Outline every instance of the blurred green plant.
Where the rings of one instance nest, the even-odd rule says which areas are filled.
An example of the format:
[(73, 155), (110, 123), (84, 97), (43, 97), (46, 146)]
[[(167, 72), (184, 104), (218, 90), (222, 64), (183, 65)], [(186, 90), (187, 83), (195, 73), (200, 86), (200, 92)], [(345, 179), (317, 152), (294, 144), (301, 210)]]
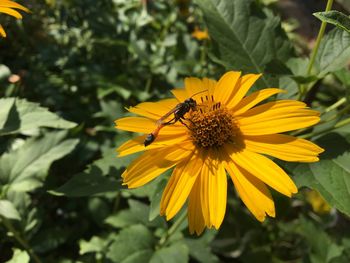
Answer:
[[(349, 204), (350, 200), (349, 136), (350, 40), (344, 13), (347, 6), (335, 13), (331, 3), (323, 21), (338, 26), (322, 33), (313, 60), (306, 56), (282, 29), (279, 14), (279, 1), (227, 0), (177, 1), (105, 0), (98, 1), (44, 0), (28, 2), (27, 7), (34, 13), (23, 18), (23, 24), (8, 20), (1, 21), (11, 37), (0, 42), (0, 262), (244, 262), (350, 262)], [(186, 223), (181, 220), (185, 215), (184, 211), (170, 223), (158, 216), (161, 193), (169, 174), (165, 174), (142, 189), (128, 190), (121, 185), (120, 174), (133, 158), (116, 158), (115, 148), (132, 135), (114, 131), (113, 120), (125, 114), (124, 107), (143, 101), (168, 97), (170, 88), (182, 86), (182, 79), (187, 76), (210, 77), (216, 78), (227, 70), (242, 70), (246, 73), (264, 73), (265, 77), (255, 88), (278, 87), (288, 90), (280, 98), (296, 99), (300, 97), (311, 106), (321, 111), (322, 122), (312, 129), (298, 131), (296, 135), (314, 140), (326, 150), (318, 164), (279, 164), (294, 176), (300, 191), (291, 202), (286, 198), (275, 195), (277, 218), (259, 224), (242, 205), (230, 186), (228, 203), (230, 209), (220, 231), (207, 231), (200, 237), (189, 236)], [(313, 211), (303, 190), (306, 187), (317, 190), (332, 208), (329, 213), (319, 214)], [(210, 39), (197, 40), (191, 36), (196, 27), (208, 30)]]

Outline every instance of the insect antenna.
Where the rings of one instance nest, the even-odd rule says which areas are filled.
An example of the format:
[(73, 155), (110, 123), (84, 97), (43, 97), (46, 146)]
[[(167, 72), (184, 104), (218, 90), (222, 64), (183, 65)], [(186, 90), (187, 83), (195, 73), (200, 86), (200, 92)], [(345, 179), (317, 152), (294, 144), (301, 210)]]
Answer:
[(191, 98), (201, 93), (203, 93), (207, 91), (208, 90), (204, 90), (199, 92), (198, 92), (194, 94), (189, 98)]

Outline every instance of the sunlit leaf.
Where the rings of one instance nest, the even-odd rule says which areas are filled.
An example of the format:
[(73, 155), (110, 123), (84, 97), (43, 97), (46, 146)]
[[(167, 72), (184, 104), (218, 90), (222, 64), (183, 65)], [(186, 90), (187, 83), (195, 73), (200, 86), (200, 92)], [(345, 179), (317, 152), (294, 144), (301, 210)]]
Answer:
[(14, 249), (14, 252), (12, 258), (9, 260), (5, 262), (8, 263), (29, 263), (30, 259), (30, 258), (27, 252), (23, 250), (18, 249)]
[[(210, 38), (215, 42), (217, 57), (227, 69), (243, 71), (253, 73), (261, 73), (265, 71), (265, 66), (274, 60), (282, 61), (288, 58), (291, 52), (291, 45), (281, 31), (279, 18), (264, 14), (251, 0), (198, 0), (197, 3), (203, 11), (209, 31)], [(269, 81), (267, 77), (263, 75), (262, 80), (264, 85), (269, 87)]]
[(314, 13), (313, 15), (322, 21), (332, 24), (350, 33), (350, 17), (341, 12), (340, 12), (336, 10), (330, 10), (332, 11), (320, 12)]
[(102, 238), (95, 236), (93, 236), (89, 241), (81, 240), (79, 243), (80, 248), (79, 253), (81, 255), (88, 253), (95, 252), (101, 252), (105, 249), (106, 245), (107, 245), (105, 240)]
[(321, 42), (315, 61), (315, 68), (317, 73), (320, 78), (328, 73), (336, 71), (346, 66), (350, 59), (350, 34), (347, 32), (338, 28), (334, 28), (324, 36)]
[(0, 65), (0, 80), (7, 78), (11, 73), (10, 69), (5, 65), (1, 64)]
[(121, 188), (121, 181), (113, 180), (109, 178), (104, 176), (99, 168), (95, 166), (91, 166), (90, 170), (87, 172), (79, 173), (73, 177), (62, 186), (54, 190), (49, 191), (52, 195), (75, 197), (88, 196), (96, 194), (101, 193), (116, 191)]
[(2, 216), (8, 219), (12, 219), (19, 220), (21, 219), (19, 214), (16, 208), (15, 207), (10, 201), (6, 200), (0, 200), (0, 216)]
[(0, 135), (18, 133), (25, 133), (33, 129), (41, 127), (48, 127), (53, 128), (68, 129), (77, 125), (72, 122), (63, 119), (57, 115), (40, 106), (36, 103), (29, 102), (25, 99), (13, 98), (2, 98), (0, 101), (0, 105), (5, 105), (0, 110)]
[(172, 244), (168, 247), (162, 248), (156, 251), (152, 257), (150, 261), (150, 263), (187, 263), (189, 260), (189, 249), (184, 243), (180, 242)]
[(1, 184), (9, 186), (11, 190), (20, 191), (29, 191), (41, 185), (47, 174), (48, 170), (53, 162), (61, 158), (71, 152), (80, 140), (74, 139), (63, 140), (66, 136), (66, 132), (54, 132), (45, 134), (44, 137), (28, 139), (22, 146), (15, 150), (4, 154), (0, 158), (0, 180)]
[(303, 164), (296, 165), (293, 170), (294, 177), (299, 187), (306, 186), (310, 188), (318, 190), (323, 197), (330, 205), (335, 207), (342, 212), (350, 216), (350, 166), (349, 162), (350, 156), (349, 148), (350, 144), (346, 139), (338, 134), (329, 134), (320, 139), (319, 144), (327, 151), (324, 153), (320, 162), (307, 165)]
[(148, 262), (153, 253), (153, 247), (155, 243), (155, 240), (152, 234), (145, 226), (141, 225), (135, 225), (130, 227), (122, 229), (119, 234), (109, 248), (107, 253), (107, 257), (114, 262), (130, 263), (135, 262)]

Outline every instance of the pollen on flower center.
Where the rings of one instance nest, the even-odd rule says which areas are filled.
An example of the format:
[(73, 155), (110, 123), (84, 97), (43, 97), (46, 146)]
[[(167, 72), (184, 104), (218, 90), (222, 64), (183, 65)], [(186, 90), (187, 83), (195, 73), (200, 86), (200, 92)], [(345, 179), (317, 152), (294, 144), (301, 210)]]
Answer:
[(197, 146), (205, 148), (214, 147), (219, 147), (229, 142), (233, 143), (237, 142), (240, 133), (238, 128), (234, 122), (234, 119), (232, 115), (226, 108), (220, 107), (220, 104), (215, 104), (208, 110), (204, 110), (200, 109), (195, 111), (192, 111), (190, 115), (190, 123), (189, 127), (191, 136), (194, 142)]

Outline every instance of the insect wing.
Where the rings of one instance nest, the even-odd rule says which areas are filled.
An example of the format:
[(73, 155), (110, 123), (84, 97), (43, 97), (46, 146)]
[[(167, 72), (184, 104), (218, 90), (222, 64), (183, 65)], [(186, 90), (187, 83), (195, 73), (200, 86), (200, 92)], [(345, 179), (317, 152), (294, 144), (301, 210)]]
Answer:
[(181, 108), (183, 103), (180, 103), (178, 104), (172, 109), (164, 115), (161, 118), (157, 120), (156, 124), (159, 125), (163, 123), (169, 116), (177, 111)]

